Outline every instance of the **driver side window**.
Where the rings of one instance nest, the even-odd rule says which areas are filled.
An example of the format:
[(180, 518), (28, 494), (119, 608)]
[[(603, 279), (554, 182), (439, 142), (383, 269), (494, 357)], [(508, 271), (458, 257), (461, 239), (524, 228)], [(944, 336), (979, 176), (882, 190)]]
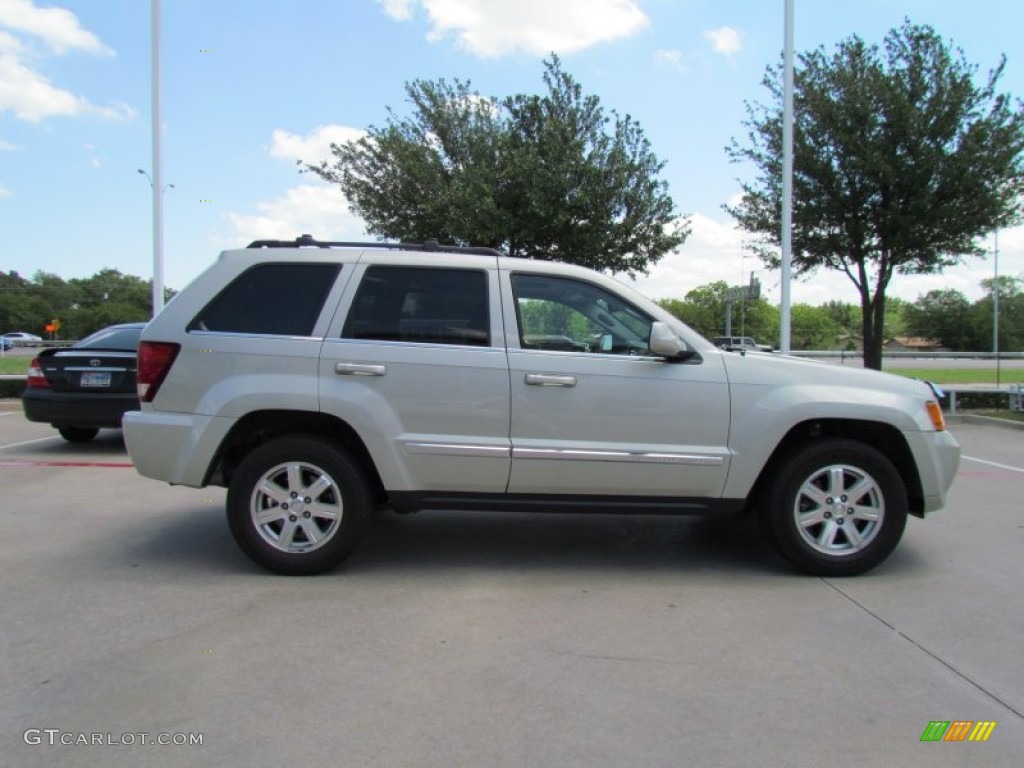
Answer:
[(513, 274), (512, 279), (522, 348), (552, 351), (633, 355), (647, 355), (652, 322), (650, 318), (615, 295), (597, 286), (573, 279), (526, 274)]

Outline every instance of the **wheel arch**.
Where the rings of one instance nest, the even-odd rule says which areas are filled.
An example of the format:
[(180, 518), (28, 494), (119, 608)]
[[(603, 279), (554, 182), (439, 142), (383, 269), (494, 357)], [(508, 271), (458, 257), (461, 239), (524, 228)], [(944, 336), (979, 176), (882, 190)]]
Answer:
[(758, 499), (764, 498), (765, 487), (776, 477), (781, 466), (793, 452), (806, 445), (822, 438), (846, 438), (863, 443), (882, 453), (894, 466), (904, 483), (907, 495), (909, 513), (917, 517), (924, 517), (924, 497), (920, 476), (910, 447), (901, 431), (892, 425), (880, 422), (843, 419), (811, 419), (793, 426), (778, 443), (763, 467), (748, 496), (748, 506), (752, 506)]
[(375, 499), (379, 501), (385, 497), (384, 487), (374, 461), (364, 442), (354, 428), (338, 417), (326, 413), (285, 410), (264, 410), (250, 413), (239, 419), (222, 441), (209, 467), (204, 483), (227, 487), (235, 470), (248, 453), (256, 447), (274, 439), (285, 437), (313, 437), (327, 441), (348, 452), (363, 469), (373, 488)]

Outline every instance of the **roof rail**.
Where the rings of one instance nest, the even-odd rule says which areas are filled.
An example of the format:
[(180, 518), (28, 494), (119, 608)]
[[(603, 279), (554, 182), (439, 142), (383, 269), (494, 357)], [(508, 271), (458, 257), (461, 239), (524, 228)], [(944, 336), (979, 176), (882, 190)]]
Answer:
[(283, 240), (257, 240), (249, 244), (246, 248), (276, 248), (317, 247), (321, 248), (342, 247), (375, 248), (381, 249), (455, 253), (495, 256), (503, 256), (501, 252), (495, 249), (483, 247), (468, 247), (440, 244), (437, 240), (429, 239), (422, 243), (402, 242), (356, 242), (334, 241), (318, 241), (310, 234), (304, 234), (291, 241)]

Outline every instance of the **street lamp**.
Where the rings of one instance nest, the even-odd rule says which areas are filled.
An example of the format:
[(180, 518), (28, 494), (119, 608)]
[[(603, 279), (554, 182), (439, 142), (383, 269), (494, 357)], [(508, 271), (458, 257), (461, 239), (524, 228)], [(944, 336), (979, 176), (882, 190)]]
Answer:
[(152, 178), (149, 173), (142, 169), (137, 169), (138, 173), (146, 177), (153, 191), (153, 246), (154, 258), (152, 296), (153, 308), (152, 313), (154, 317), (162, 309), (164, 301), (163, 270), (163, 246), (162, 195), (169, 189), (174, 189), (174, 184), (166, 184), (158, 192)]

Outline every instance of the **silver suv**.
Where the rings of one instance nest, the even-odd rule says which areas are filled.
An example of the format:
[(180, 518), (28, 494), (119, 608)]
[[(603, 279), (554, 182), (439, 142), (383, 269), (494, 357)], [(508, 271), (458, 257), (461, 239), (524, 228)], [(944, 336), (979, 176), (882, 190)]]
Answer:
[(306, 235), (292, 242), (263, 241), (225, 253), (148, 324), (139, 347), (138, 382), (141, 410), (127, 413), (123, 423), (128, 448), (139, 473), (171, 484), (227, 487), (227, 518), (233, 537), (254, 562), (282, 574), (313, 574), (336, 567), (355, 548), (376, 504), (406, 512), (429, 509), (526, 510), (632, 513), (756, 513), (770, 543), (800, 570), (820, 575), (851, 575), (868, 570), (889, 556), (903, 534), (907, 513), (921, 517), (941, 507), (959, 464), (959, 446), (946, 429), (935, 391), (923, 382), (784, 357), (725, 353), (642, 295), (601, 274), (560, 263), (510, 258), (491, 250), (422, 245), (320, 243)]

